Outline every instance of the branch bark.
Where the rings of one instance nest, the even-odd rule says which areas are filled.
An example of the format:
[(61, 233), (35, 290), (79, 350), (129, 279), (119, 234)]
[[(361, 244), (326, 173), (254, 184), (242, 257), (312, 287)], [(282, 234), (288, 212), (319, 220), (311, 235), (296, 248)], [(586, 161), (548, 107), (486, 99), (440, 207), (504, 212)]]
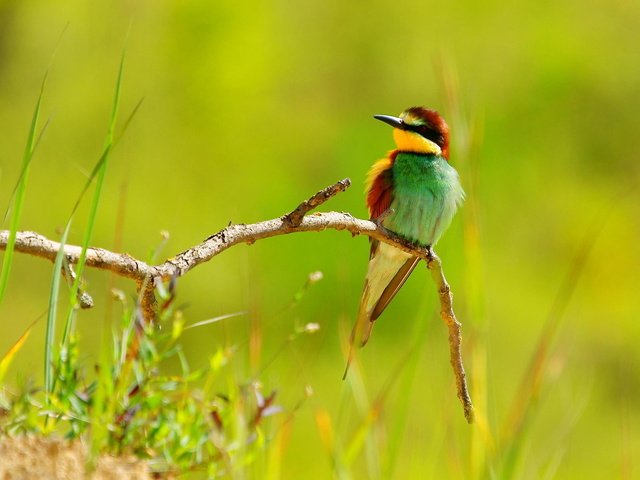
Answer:
[[(326, 212), (307, 215), (310, 211), (350, 186), (351, 181), (347, 178), (320, 191), (304, 202), (291, 212), (281, 217), (256, 223), (230, 225), (205, 240), (158, 265), (150, 265), (127, 254), (116, 253), (100, 248), (90, 247), (86, 253), (86, 266), (110, 271), (135, 281), (141, 298), (141, 311), (147, 322), (154, 319), (156, 308), (154, 288), (159, 282), (182, 276), (192, 269), (234, 246), (243, 243), (250, 244), (265, 238), (299, 232), (317, 232), (329, 229), (349, 231), (353, 236), (362, 234), (389, 244), (424, 260), (431, 271), (439, 293), (442, 317), (449, 329), (450, 353), (458, 390), (458, 396), (463, 404), (467, 420), (471, 423), (473, 419), (473, 409), (467, 388), (460, 347), (461, 339), (460, 323), (456, 320), (452, 305), (452, 295), (443, 273), (440, 258), (429, 248), (413, 244), (375, 222), (356, 218), (346, 212)], [(14, 250), (54, 261), (60, 247), (59, 243), (32, 231), (17, 232)], [(81, 253), (81, 246), (64, 245), (65, 256), (71, 265), (77, 263)], [(6, 249), (10, 231), (4, 230), (0, 232), (0, 250)]]
[(449, 330), (450, 360), (456, 380), (457, 391), (457, 395), (463, 406), (465, 417), (470, 425), (474, 420), (474, 411), (466, 381), (466, 375), (462, 359), (461, 344), (462, 339), (461, 328), (461, 324), (456, 318), (453, 308), (453, 295), (449, 285), (444, 275), (440, 258), (432, 251), (431, 257), (427, 261), (427, 266), (438, 289), (439, 298), (441, 307), (440, 313)]

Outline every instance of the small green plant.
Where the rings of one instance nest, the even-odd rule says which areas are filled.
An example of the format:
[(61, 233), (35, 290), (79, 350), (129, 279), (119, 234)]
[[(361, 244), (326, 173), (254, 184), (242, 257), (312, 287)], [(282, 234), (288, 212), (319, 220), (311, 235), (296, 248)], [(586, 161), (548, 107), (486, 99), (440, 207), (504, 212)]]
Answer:
[[(191, 369), (183, 353), (179, 341), (185, 328), (183, 314), (170, 308), (163, 310), (159, 325), (143, 325), (137, 308), (124, 309), (122, 324), (113, 335), (111, 345), (106, 345), (93, 380), (89, 379), (90, 368), (82, 363), (76, 335), (71, 335), (67, 344), (61, 348), (55, 358), (54, 389), (50, 392), (29, 382), (21, 386), (18, 393), (5, 400), (4, 416), (0, 424), (2, 434), (60, 434), (71, 440), (87, 434), (91, 440), (93, 454), (130, 454), (149, 460), (153, 471), (179, 473), (202, 471), (211, 477), (227, 474), (251, 464), (265, 447), (270, 436), (269, 417), (281, 411), (274, 392), (263, 393), (259, 381), (248, 381), (240, 385), (229, 381), (224, 369), (237, 353), (235, 349), (218, 348), (203, 368)], [(167, 364), (176, 361), (180, 366), (180, 373), (173, 375), (163, 373)], [(215, 391), (221, 380), (228, 386), (223, 394)]]

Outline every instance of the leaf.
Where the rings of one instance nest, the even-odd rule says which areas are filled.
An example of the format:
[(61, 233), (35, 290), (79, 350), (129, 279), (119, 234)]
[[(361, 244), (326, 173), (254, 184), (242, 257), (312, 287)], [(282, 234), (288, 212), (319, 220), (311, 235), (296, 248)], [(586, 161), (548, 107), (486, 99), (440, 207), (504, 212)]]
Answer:
[(41, 318), (39, 317), (31, 323), (28, 327), (14, 344), (10, 348), (0, 360), (0, 383), (2, 383), (7, 370), (13, 360), (18, 352), (22, 347), (26, 341), (30, 334), (32, 329), (38, 321)]

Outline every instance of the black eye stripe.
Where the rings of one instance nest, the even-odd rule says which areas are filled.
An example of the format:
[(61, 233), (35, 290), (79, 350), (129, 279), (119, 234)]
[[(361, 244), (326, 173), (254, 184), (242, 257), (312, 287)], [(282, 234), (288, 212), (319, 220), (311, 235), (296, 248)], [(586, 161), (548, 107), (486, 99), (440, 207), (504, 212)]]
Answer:
[(428, 125), (416, 125), (414, 126), (410, 126), (410, 130), (415, 132), (427, 139), (435, 143), (441, 147), (443, 147), (444, 141), (442, 134)]

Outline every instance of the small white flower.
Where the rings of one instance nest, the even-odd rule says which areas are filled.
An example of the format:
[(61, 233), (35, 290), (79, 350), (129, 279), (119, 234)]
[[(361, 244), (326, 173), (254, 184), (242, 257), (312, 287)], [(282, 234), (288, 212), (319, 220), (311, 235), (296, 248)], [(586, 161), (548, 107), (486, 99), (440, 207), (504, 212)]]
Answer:
[(308, 280), (310, 284), (316, 283), (323, 279), (323, 273), (320, 271), (316, 271), (309, 274)]
[(317, 323), (307, 323), (304, 328), (304, 331), (308, 333), (313, 333), (317, 332), (320, 328), (320, 325)]

